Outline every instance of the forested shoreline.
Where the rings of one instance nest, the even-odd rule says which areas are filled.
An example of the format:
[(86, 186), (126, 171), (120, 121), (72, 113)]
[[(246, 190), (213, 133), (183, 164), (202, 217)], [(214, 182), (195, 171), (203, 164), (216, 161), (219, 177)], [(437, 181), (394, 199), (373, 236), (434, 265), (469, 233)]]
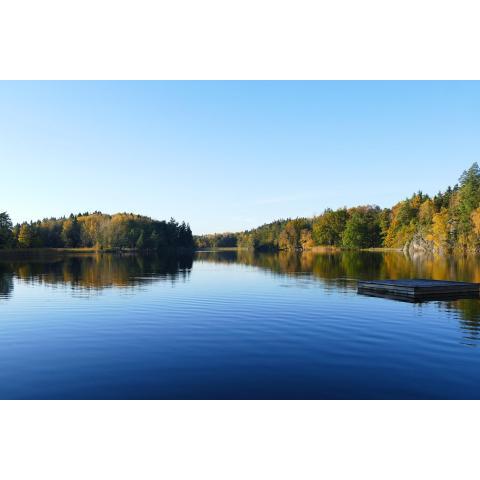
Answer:
[(316, 217), (277, 220), (254, 229), (241, 232), (193, 236), (189, 225), (184, 222), (154, 220), (149, 217), (128, 213), (110, 215), (99, 212), (86, 213), (13, 225), (7, 212), (0, 213), (0, 249), (67, 248), (89, 248), (97, 250), (158, 250), (164, 248), (245, 248), (257, 250), (310, 250), (317, 247), (352, 249), (387, 248), (444, 253), (480, 253), (480, 168), (476, 162), (469, 169), (463, 172), (457, 184), (433, 196), (426, 195), (420, 191), (390, 208), (383, 208), (373, 205), (340, 208), (336, 210), (327, 209)]
[(71, 248), (88, 248), (98, 250), (159, 250), (163, 248), (194, 248), (193, 236), (189, 225), (184, 222), (179, 223), (172, 218), (169, 222), (154, 220), (148, 217), (131, 213), (122, 213), (110, 215), (99, 212), (90, 213), (72, 214), (68, 217), (54, 218), (48, 218), (32, 222), (13, 225), (7, 212), (2, 212), (0, 216), (0, 249)]
[(416, 193), (390, 208), (382, 208), (370, 205), (333, 210), (328, 209), (316, 217), (278, 220), (244, 232), (206, 235), (194, 237), (198, 248), (223, 248), (228, 247), (249, 248), (259, 250), (307, 250), (317, 247), (328, 247), (350, 249), (388, 248), (441, 253), (480, 253), (480, 168), (476, 162), (469, 169), (463, 172), (457, 184), (432, 197), (421, 192)]

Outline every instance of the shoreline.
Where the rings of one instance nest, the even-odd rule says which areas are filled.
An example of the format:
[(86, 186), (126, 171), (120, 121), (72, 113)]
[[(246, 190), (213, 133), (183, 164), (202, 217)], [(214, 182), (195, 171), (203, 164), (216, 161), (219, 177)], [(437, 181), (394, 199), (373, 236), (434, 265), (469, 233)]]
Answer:
[(400, 253), (404, 251), (402, 248), (390, 248), (384, 247), (353, 249), (348, 249), (339, 247), (325, 246), (316, 246), (302, 250), (266, 250), (241, 247), (219, 247), (205, 248), (165, 247), (157, 251), (125, 248), (114, 248), (98, 249), (94, 247), (81, 247), (77, 248), (57, 247), (20, 248), (12, 249), (0, 249), (0, 256), (5, 255), (53, 254), (104, 254), (108, 253), (113, 254), (130, 254), (141, 253), (146, 254), (166, 252), (173, 252), (184, 253), (189, 252), (193, 253), (200, 252), (223, 252), (250, 251), (258, 253), (262, 253), (269, 252), (273, 253), (288, 252), (307, 253), (364, 252), (395, 252)]
[(41, 253), (109, 253), (114, 251), (110, 249), (101, 250), (93, 248), (84, 247), (80, 248), (70, 248), (40, 247), (38, 248), (24, 248), (4, 249), (0, 249), (0, 255), (5, 254), (18, 254)]
[(380, 247), (356, 249), (349, 249), (340, 247), (328, 246), (316, 246), (311, 248), (300, 250), (276, 249), (267, 250), (265, 249), (258, 249), (243, 247), (215, 247), (194, 249), (195, 252), (208, 252), (231, 251), (251, 251), (259, 253), (264, 253), (269, 252), (273, 253), (288, 252), (306, 253), (308, 252), (312, 253), (333, 252), (363, 251), (368, 252), (403, 252), (403, 248)]
[(174, 252), (178, 253), (195, 252), (195, 249), (191, 249), (183, 247), (168, 247), (158, 250), (147, 250), (119, 248), (98, 249), (93, 247), (66, 248), (60, 247), (57, 248), (53, 247), (40, 247), (38, 248), (28, 248), (6, 249), (0, 249), (0, 256), (5, 255), (18, 255), (41, 254), (107, 254), (132, 254), (139, 253), (148, 254), (166, 252)]

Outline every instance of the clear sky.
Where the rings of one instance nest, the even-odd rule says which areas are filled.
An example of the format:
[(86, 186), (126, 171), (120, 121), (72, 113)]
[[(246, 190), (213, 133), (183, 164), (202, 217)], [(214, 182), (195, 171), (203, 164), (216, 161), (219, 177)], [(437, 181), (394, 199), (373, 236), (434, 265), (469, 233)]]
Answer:
[(190, 222), (194, 233), (243, 230), (279, 218), (314, 215), (326, 208), (367, 204), (390, 206), (418, 189), (431, 194), (456, 182), (462, 171), (480, 158), (480, 82), (0, 82), (0, 210), (9, 212), (14, 222), (95, 210), (111, 213), (122, 211), (141, 213), (160, 219), (172, 217)]

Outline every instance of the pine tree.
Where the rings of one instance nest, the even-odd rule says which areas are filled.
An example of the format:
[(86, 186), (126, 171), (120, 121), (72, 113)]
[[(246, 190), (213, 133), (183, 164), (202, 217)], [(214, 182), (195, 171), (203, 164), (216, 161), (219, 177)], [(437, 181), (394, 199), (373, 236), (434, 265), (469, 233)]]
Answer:
[(6, 212), (0, 212), (0, 248), (5, 248), (11, 246), (13, 239), (12, 230), (13, 226), (11, 220), (9, 216)]
[(479, 206), (480, 200), (480, 169), (477, 163), (474, 163), (468, 170), (464, 171), (460, 179), (458, 211), (459, 229), (460, 234), (466, 235), (472, 230), (471, 217), (472, 212)]

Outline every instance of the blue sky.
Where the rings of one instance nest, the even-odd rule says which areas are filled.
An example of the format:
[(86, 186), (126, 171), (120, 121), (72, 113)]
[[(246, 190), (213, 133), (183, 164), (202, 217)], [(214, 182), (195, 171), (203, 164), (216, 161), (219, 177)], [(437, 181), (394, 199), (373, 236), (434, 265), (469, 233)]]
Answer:
[(141, 213), (160, 219), (172, 217), (190, 222), (194, 233), (243, 230), (279, 218), (314, 215), (326, 209), (370, 203), (388, 207), (417, 190), (432, 194), (456, 182), (462, 171), (480, 158), (480, 82), (0, 82), (0, 211), (7, 210), (15, 222), (78, 212), (99, 210), (109, 213), (123, 211)]

